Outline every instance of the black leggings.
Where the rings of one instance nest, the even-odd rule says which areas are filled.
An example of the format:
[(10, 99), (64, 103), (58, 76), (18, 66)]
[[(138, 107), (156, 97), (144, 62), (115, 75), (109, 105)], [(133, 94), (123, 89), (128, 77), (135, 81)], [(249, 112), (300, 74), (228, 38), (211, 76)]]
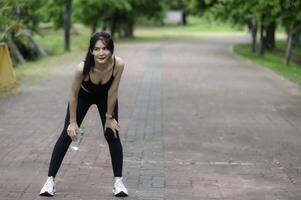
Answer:
[[(67, 128), (69, 124), (70, 113), (69, 112), (69, 105), (68, 105), (64, 128), (54, 147), (51, 158), (50, 166), (49, 167), (48, 176), (52, 176), (55, 177), (57, 173), (65, 155), (71, 142), (72, 142), (71, 138), (67, 134)], [(82, 122), (89, 108), (92, 104), (96, 104), (100, 115), (103, 127), (104, 127), (106, 118), (105, 114), (107, 109), (107, 99), (105, 98), (99, 99), (101, 98), (92, 98), (91, 96), (87, 96), (87, 94), (82, 94), (84, 93), (81, 89), (78, 97), (77, 114), (77, 123), (79, 126)], [(123, 153), (122, 146), (118, 133), (116, 138), (115, 138), (112, 130), (108, 128), (104, 133), (106, 140), (108, 143), (111, 157), (113, 172), (115, 177), (122, 177)], [(118, 102), (117, 100), (114, 109), (114, 117), (118, 122)]]

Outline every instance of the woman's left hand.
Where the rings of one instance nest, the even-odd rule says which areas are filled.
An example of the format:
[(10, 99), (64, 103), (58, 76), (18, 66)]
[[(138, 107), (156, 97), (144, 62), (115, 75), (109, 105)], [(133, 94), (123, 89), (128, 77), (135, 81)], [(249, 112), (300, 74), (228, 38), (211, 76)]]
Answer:
[(114, 137), (117, 138), (117, 132), (121, 131), (120, 130), (120, 126), (118, 122), (113, 118), (106, 118), (105, 127), (105, 132), (107, 128), (113, 129), (112, 130), (114, 134)]

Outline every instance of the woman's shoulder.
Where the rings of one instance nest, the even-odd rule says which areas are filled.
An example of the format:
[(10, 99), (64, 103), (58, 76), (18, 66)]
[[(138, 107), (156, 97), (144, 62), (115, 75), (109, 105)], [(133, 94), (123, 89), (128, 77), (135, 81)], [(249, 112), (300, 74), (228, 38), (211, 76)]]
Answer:
[(118, 74), (122, 74), (123, 70), (124, 70), (124, 66), (125, 64), (122, 58), (115, 56), (115, 65), (114, 76), (116, 76)]
[(76, 68), (76, 71), (82, 73), (84, 68), (84, 61), (83, 61), (79, 63)]
[(75, 69), (75, 76), (78, 78), (82, 78), (83, 76), (84, 62), (82, 62), (78, 64)]
[(116, 56), (115, 57), (115, 66), (118, 68), (123, 68), (125, 64), (124, 60), (120, 57)]

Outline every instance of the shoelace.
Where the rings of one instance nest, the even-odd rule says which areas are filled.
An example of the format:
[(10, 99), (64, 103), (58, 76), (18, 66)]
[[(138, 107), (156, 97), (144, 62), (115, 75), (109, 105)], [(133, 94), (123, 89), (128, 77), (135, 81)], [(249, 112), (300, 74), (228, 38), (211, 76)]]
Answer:
[(53, 183), (52, 185), (51, 180), (47, 180), (46, 184), (45, 182), (45, 187), (49, 188), (53, 187)]
[(125, 187), (122, 181), (123, 180), (117, 180), (115, 184), (116, 186), (116, 187), (120, 188), (125, 189)]

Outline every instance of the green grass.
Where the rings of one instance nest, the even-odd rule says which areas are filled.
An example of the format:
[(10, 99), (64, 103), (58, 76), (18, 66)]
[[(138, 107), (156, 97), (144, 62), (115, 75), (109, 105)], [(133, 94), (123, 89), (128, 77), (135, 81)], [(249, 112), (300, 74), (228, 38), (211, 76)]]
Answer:
[(27, 82), (34, 82), (38, 81), (52, 78), (57, 73), (61, 70), (62, 70), (61, 65), (68, 64), (70, 60), (83, 56), (83, 52), (82, 51), (78, 49), (71, 52), (67, 52), (60, 55), (52, 56), (34, 61), (31, 61), (19, 66), (15, 67), (15, 71), (16, 77), (18, 82), (26, 81)]
[(33, 84), (39, 82), (43, 80), (48, 80), (54, 77), (58, 73), (62, 70), (62, 64), (67, 63), (71, 60), (75, 58), (81, 57), (83, 56), (83, 52), (79, 50), (74, 50), (76, 51), (69, 52), (59, 55), (49, 57), (41, 59), (34, 61), (30, 61), (23, 65), (19, 65), (16, 67), (14, 69), (17, 81), (15, 84), (0, 91), (0, 101), (5, 98), (11, 96), (15, 96), (22, 93), (19, 86), (24, 83), (29, 84)]
[(18, 82), (26, 81), (30, 81), (32, 82), (41, 80), (49, 78), (53, 75), (55, 71), (53, 67), (51, 67), (51, 63), (52, 63), (50, 58), (44, 58), (46, 59), (41, 59), (34, 61), (28, 62), (22, 65), (18, 65), (15, 69), (15, 71), (16, 77)]
[(89, 29), (81, 25), (74, 25), (74, 29), (72, 34), (71, 43), (71, 52), (64, 52), (64, 43), (63, 30), (54, 30), (47, 28), (47, 27), (41, 30), (42, 34), (35, 36), (37, 40), (44, 48), (48, 55), (48, 57), (39, 59), (33, 61), (29, 61), (22, 65), (18, 65), (13, 69), (15, 69), (16, 77), (18, 82), (27, 81), (32, 82), (51, 78), (57, 71), (55, 66), (59, 60), (72, 59), (72, 56), (76, 56), (80, 51), (86, 51), (87, 46), (89, 41)]
[[(276, 40), (276, 45), (277, 47), (282, 49), (285, 50), (287, 45), (287, 41), (285, 40), (278, 40), (277, 42)], [(301, 48), (293, 48), (292, 53), (296, 55), (301, 56)]]
[[(64, 46), (64, 33), (62, 29), (56, 30), (54, 30), (47, 28), (43, 30), (42, 29), (42, 34), (35, 37), (40, 44), (44, 47), (48, 55), (52, 56), (53, 55), (60, 55), (64, 53), (65, 53)], [(79, 24), (75, 24), (71, 34), (71, 51), (82, 50), (86, 50), (87, 46), (88, 42), (89, 44), (90, 31), (89, 29)]]
[(254, 62), (269, 69), (290, 80), (298, 84), (299, 85), (301, 85), (301, 66), (291, 61), (289, 65), (284, 65), (284, 57), (279, 55), (278, 53), (267, 51), (264, 56), (264, 58), (259, 57), (258, 54), (253, 54), (250, 49), (250, 44), (238, 44), (233, 47), (233, 51), (237, 54)]
[(182, 25), (178, 25), (170, 24), (158, 26), (142, 25), (138, 25), (135, 30), (135, 37), (139, 40), (164, 39), (168, 39), (168, 38), (172, 39), (191, 38), (200, 37), (209, 35), (228, 34), (234, 35), (235, 34), (244, 34), (245, 32), (242, 27), (239, 29), (234, 27), (227, 23), (209, 20), (205, 18), (194, 17), (190, 16), (187, 21), (188, 22), (186, 26)]
[[(41, 30), (42, 34), (40, 35), (35, 36), (35, 37), (40, 44), (44, 47), (49, 56), (56, 55), (60, 55), (64, 53), (65, 53), (64, 48), (64, 33), (62, 29), (57, 30), (53, 30), (50, 28), (46, 28)], [(78, 24), (75, 24), (71, 34), (71, 51), (82, 50), (86, 50), (87, 46), (88, 46), (90, 34), (90, 30), (86, 27), (82, 25)]]

